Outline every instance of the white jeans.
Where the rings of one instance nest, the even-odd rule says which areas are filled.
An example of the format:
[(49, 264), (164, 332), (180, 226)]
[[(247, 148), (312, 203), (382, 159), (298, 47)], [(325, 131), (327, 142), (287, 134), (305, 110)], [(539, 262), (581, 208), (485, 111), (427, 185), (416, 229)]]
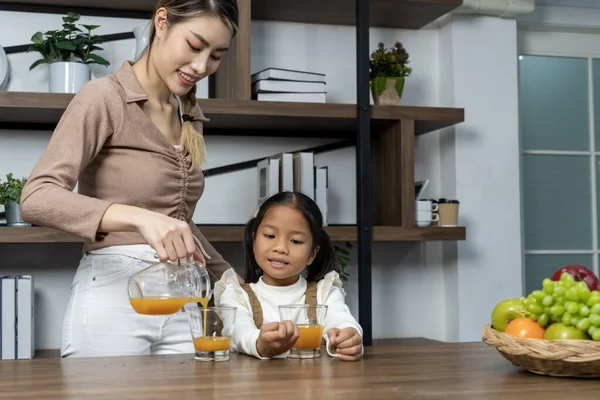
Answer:
[(130, 305), (128, 296), (127, 287), (129, 277), (144, 268), (158, 261), (152, 248), (146, 245), (134, 245), (130, 246), (116, 246), (85, 253), (81, 260), (71, 287), (71, 294), (63, 322), (61, 341), (61, 357), (119, 356), (130, 355), (193, 353), (194, 349), (186, 314), (181, 311), (171, 316), (154, 316), (137, 314)]

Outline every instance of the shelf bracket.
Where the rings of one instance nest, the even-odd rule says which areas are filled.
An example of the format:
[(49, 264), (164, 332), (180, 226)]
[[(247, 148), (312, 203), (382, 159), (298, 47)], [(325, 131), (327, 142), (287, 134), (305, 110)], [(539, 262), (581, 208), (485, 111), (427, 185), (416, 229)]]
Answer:
[(251, 100), (251, 87), (250, 83), (251, 77), (251, 0), (238, 0), (239, 18), (239, 27), (237, 36), (231, 41), (229, 50), (223, 59), (219, 68), (213, 75), (211, 80), (210, 97), (226, 99), (243, 100)]
[(415, 206), (415, 179), (414, 175), (415, 153), (415, 120), (402, 120), (401, 124), (400, 147), (400, 172), (401, 194), (401, 226), (405, 228), (411, 228), (415, 226), (414, 210)]

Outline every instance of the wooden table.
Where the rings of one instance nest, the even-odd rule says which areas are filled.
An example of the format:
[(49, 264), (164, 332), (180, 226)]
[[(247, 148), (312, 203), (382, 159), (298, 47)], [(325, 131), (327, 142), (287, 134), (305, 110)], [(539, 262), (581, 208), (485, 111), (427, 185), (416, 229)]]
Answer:
[(90, 358), (80, 359), (40, 358), (32, 360), (0, 361), (0, 398), (13, 399), (171, 399), (175, 400), (232, 399), (288, 400), (339, 399), (345, 400), (406, 399), (478, 400), (583, 399), (600, 399), (600, 380), (586, 380), (545, 377), (517, 370), (494, 350), (481, 343), (440, 344), (429, 345), (377, 346), (368, 348), (363, 360), (351, 363), (325, 357), (314, 360), (257, 360), (246, 356), (234, 354), (229, 362), (213, 363), (195, 362), (191, 355)]

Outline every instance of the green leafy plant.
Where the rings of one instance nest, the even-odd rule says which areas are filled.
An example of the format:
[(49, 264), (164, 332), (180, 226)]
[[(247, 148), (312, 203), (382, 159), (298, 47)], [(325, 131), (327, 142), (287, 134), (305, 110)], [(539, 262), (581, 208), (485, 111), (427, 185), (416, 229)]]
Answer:
[(349, 253), (348, 249), (352, 247), (352, 243), (346, 242), (345, 247), (341, 247), (337, 245), (334, 245), (334, 249), (338, 263), (340, 266), (340, 278), (345, 281), (347, 281), (349, 277), (349, 274), (347, 270), (349, 258)]
[(25, 178), (17, 179), (13, 177), (13, 173), (6, 174), (6, 182), (0, 182), (0, 204), (7, 205), (11, 200), (17, 203), (21, 203), (20, 202), (22, 190), (28, 180)]
[(373, 79), (377, 77), (408, 77), (412, 72), (412, 68), (408, 66), (409, 62), (409, 54), (400, 42), (396, 42), (393, 48), (386, 49), (383, 43), (379, 42), (376, 50), (371, 53), (370, 62), (370, 79)]
[[(34, 62), (29, 68), (29, 71), (42, 64), (48, 64), (56, 62), (77, 62), (85, 64), (98, 64), (106, 66), (110, 64), (107, 60), (92, 52), (104, 49), (97, 45), (103, 43), (102, 37), (91, 33), (100, 26), (94, 25), (76, 24), (81, 15), (70, 12), (66, 16), (62, 17), (63, 22), (61, 30), (51, 30), (43, 33), (39, 31), (34, 34), (31, 38), (32, 43), (26, 52), (38, 52), (43, 57)], [(85, 28), (84, 32), (81, 28)]]
[(371, 84), (376, 93), (380, 95), (385, 90), (386, 78), (403, 78), (401, 79), (396, 79), (396, 92), (402, 93), (404, 86), (404, 78), (408, 76), (412, 73), (412, 68), (408, 66), (409, 62), (409, 54), (400, 42), (396, 42), (392, 48), (386, 49), (383, 43), (379, 42), (376, 50), (371, 53), (370, 60), (370, 76)]

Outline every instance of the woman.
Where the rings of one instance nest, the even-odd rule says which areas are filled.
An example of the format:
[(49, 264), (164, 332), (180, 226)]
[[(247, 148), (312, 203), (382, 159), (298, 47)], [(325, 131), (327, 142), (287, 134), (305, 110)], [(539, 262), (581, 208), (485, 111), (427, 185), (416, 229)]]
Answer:
[[(21, 207), (22, 217), (30, 223), (62, 230), (84, 238), (84, 253), (73, 281), (71, 295), (63, 322), (61, 342), (62, 357), (182, 353), (193, 353), (193, 347), (186, 318), (180, 313), (171, 317), (137, 315), (128, 303), (127, 282), (131, 275), (153, 263), (192, 256), (206, 263), (216, 281), (230, 266), (207, 241), (192, 221), (196, 205), (204, 190), (204, 179), (201, 168), (205, 150), (202, 132), (204, 117), (195, 99), (195, 83), (215, 72), (237, 30), (238, 12), (236, 0), (159, 0), (150, 27), (149, 47), (136, 63), (125, 62), (115, 73), (88, 82), (72, 100), (58, 124), (46, 149), (31, 174), (22, 196)], [(72, 191), (78, 182), (78, 194)]]

